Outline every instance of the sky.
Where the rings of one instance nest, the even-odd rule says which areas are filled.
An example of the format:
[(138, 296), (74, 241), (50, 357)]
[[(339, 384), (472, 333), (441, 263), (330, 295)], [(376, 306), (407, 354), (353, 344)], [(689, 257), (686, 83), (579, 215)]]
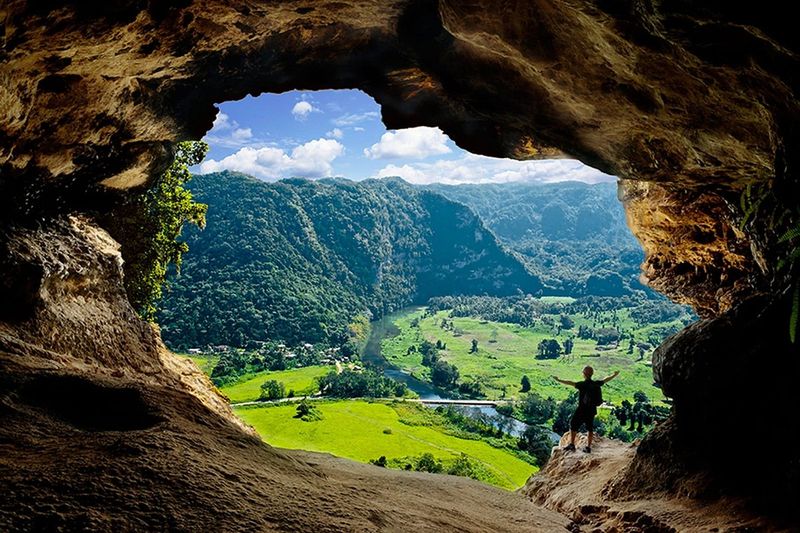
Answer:
[(264, 94), (221, 104), (213, 127), (204, 138), (211, 148), (204, 162), (192, 168), (193, 173), (209, 173), (228, 169), (242, 172), (269, 181), (292, 177), (319, 178), (337, 176), (354, 180), (399, 176), (412, 183), (424, 184), (437, 182), (451, 184), (476, 183), (580, 181), (594, 183), (617, 179), (574, 160), (566, 159), (525, 162), (474, 155), (459, 148), (439, 128), (421, 127), (387, 131), (381, 121), (379, 105), (370, 97), (359, 90), (328, 90), (310, 92), (292, 91), (280, 94)]

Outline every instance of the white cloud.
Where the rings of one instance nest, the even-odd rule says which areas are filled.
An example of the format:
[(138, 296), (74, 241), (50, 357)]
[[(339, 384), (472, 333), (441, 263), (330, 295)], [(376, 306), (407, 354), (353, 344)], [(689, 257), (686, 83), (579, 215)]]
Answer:
[(247, 140), (252, 138), (253, 136), (251, 128), (236, 128), (231, 134), (231, 138), (239, 140)]
[(379, 118), (380, 114), (376, 111), (369, 111), (371, 112), (346, 114), (331, 120), (334, 125), (339, 127), (352, 126), (359, 123)]
[(519, 161), (507, 159), (499, 159), (469, 154), (465, 154), (462, 158), (424, 163), (405, 164), (400, 166), (391, 164), (378, 171), (373, 177), (381, 177), (398, 176), (412, 183), (420, 184), (439, 183), (451, 184), (520, 182), (545, 183), (564, 181), (579, 181), (589, 183), (594, 183), (617, 180), (616, 178), (603, 173), (576, 160), (562, 159), (527, 161)]
[(330, 139), (317, 139), (296, 147), (288, 155), (284, 149), (272, 147), (245, 147), (219, 161), (213, 159), (205, 161), (199, 165), (200, 173), (218, 172), (224, 169), (238, 171), (267, 180), (274, 180), (289, 177), (297, 177), (318, 178), (332, 175), (332, 162), (338, 157), (344, 153), (344, 146), (336, 140)]
[(364, 150), (364, 155), (371, 159), (402, 158), (423, 158), (433, 155), (443, 155), (452, 151), (447, 145), (448, 138), (439, 128), (423, 127), (408, 128), (392, 132), (387, 132), (382, 135), (380, 142), (375, 144), (370, 148)]
[(219, 111), (213, 123), (212, 127), (211, 132), (232, 129), (236, 123), (235, 121), (231, 121), (229, 116), (223, 112)]
[(313, 112), (319, 112), (320, 110), (312, 105), (310, 102), (303, 100), (296, 103), (293, 107), (291, 112), (295, 119), (300, 120), (304, 120)]
[(365, 128), (361, 127), (352, 127), (353, 131), (360, 132), (364, 132), (365, 130)]
[(328, 137), (338, 139), (342, 139), (344, 135), (344, 132), (339, 128), (335, 128), (332, 130), (327, 132), (326, 135)]
[(203, 139), (211, 145), (230, 148), (238, 148), (256, 142), (251, 128), (242, 128), (237, 121), (231, 119), (230, 116), (221, 111), (217, 115), (211, 129)]

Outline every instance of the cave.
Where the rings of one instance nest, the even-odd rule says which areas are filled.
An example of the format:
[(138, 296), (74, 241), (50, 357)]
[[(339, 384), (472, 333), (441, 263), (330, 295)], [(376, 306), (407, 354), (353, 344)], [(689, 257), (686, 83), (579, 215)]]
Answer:
[[(797, 225), (798, 38), (792, 20), (775, 0), (754, 7), (725, 2), (614, 0), (455, 1), (451, 0), (228, 2), (112, 0), (103, 4), (14, 0), (2, 6), (0, 61), (0, 366), (0, 530), (368, 530), (575, 531), (790, 530), (798, 526), (788, 515), (800, 497), (800, 453), (781, 431), (795, 419), (793, 391), (800, 366), (800, 351), (792, 335), (797, 319), (798, 284), (791, 228)], [(523, 159), (569, 156), (620, 178), (620, 193), (631, 229), (644, 246), (643, 280), (677, 302), (691, 305), (702, 319), (666, 341), (654, 355), (654, 378), (674, 401), (671, 417), (634, 448), (625, 448), (611, 461), (579, 465), (556, 458), (521, 491), (509, 494), (468, 480), (378, 469), (319, 454), (271, 449), (243, 424), (195, 366), (168, 353), (155, 327), (137, 318), (122, 287), (120, 247), (97, 222), (126, 193), (143, 189), (170, 164), (177, 141), (199, 138), (212, 127), (217, 103), (272, 91), (359, 88), (377, 100), (386, 127), (438, 126), (463, 148), (476, 154)]]

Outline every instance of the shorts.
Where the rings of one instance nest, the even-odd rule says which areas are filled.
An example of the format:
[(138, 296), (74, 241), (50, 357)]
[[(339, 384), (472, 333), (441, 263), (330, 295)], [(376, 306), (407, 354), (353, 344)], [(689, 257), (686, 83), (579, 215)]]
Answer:
[(570, 420), (570, 431), (579, 431), (581, 425), (585, 424), (588, 431), (593, 431), (593, 424), (596, 413), (596, 410), (583, 409), (579, 407), (575, 412)]

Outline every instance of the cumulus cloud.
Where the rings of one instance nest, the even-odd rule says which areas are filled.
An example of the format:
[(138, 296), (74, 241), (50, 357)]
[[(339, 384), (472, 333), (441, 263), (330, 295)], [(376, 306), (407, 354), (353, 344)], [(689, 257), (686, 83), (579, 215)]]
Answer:
[(251, 128), (241, 128), (238, 122), (230, 118), (230, 116), (220, 111), (217, 115), (211, 128), (204, 138), (210, 144), (230, 148), (237, 148), (249, 144), (254, 140)]
[(380, 114), (376, 111), (369, 111), (371, 112), (358, 113), (354, 113), (342, 115), (332, 120), (332, 123), (336, 126), (340, 127), (353, 126), (359, 123), (379, 118)]
[(231, 170), (238, 171), (267, 180), (275, 180), (288, 177), (297, 177), (318, 178), (332, 175), (332, 162), (344, 153), (344, 146), (336, 140), (323, 138), (307, 142), (295, 148), (289, 153), (282, 149), (274, 147), (245, 147), (230, 155), (218, 161), (213, 159), (205, 161), (198, 166), (201, 173), (217, 172), (223, 170)]
[(312, 105), (311, 103), (305, 100), (303, 100), (296, 103), (293, 107), (291, 112), (295, 119), (300, 120), (304, 120), (313, 112), (319, 112), (320, 110)]
[(338, 139), (342, 139), (344, 136), (344, 132), (339, 128), (335, 128), (325, 134), (327, 135), (326, 136), (331, 138)]
[(408, 158), (415, 158), (419, 159), (435, 155), (449, 154), (451, 150), (447, 145), (448, 138), (439, 128), (423, 127), (416, 127), (383, 133), (379, 142), (364, 150), (364, 155), (371, 159)]
[(576, 160), (564, 159), (529, 161), (519, 161), (507, 159), (499, 159), (469, 154), (457, 159), (441, 160), (430, 163), (418, 163), (398, 165), (390, 164), (378, 171), (374, 177), (383, 177), (398, 176), (412, 183), (419, 184), (439, 183), (452, 184), (522, 182), (547, 183), (563, 181), (579, 181), (587, 183), (596, 183), (616, 180), (616, 178), (603, 173)]

